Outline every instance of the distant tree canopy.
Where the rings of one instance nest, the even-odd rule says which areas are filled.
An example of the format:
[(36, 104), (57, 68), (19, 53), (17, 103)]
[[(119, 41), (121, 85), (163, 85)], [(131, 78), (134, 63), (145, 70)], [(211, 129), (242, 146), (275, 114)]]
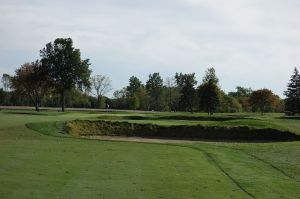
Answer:
[(129, 109), (133, 109), (135, 110), (140, 108), (140, 105), (141, 103), (139, 95), (140, 91), (144, 89), (144, 85), (142, 83), (137, 77), (133, 76), (129, 78), (129, 86), (126, 87), (127, 93), (128, 105)]
[(73, 47), (73, 42), (71, 38), (63, 39), (65, 38), (59, 38), (52, 42), (48, 43), (40, 52), (42, 66), (44, 71), (49, 75), (49, 79), (56, 90), (60, 95), (61, 101), (61, 105), (62, 111), (64, 111), (65, 105), (65, 97), (66, 91), (70, 90), (75, 87), (79, 88), (86, 87), (90, 87), (90, 80), (89, 82), (91, 71), (89, 68), (90, 63), (88, 59), (84, 60), (81, 59), (80, 50)]
[(214, 84), (216, 84), (216, 86), (219, 82), (219, 80), (216, 75), (215, 69), (212, 67), (208, 68), (205, 72), (205, 75), (202, 82), (204, 83), (208, 83), (210, 81)]
[(236, 87), (236, 92), (229, 92), (228, 95), (234, 97), (250, 97), (251, 93), (252, 93), (252, 89), (250, 88), (246, 88), (239, 86)]
[(176, 86), (175, 79), (174, 77), (167, 77), (165, 82), (164, 91), (164, 97), (166, 104), (166, 109), (164, 110), (173, 111), (174, 111), (178, 109), (178, 105), (177, 103), (179, 100), (180, 95), (179, 90), (180, 89)]
[(220, 91), (219, 97), (220, 95), (220, 100), (217, 110), (216, 108), (216, 112), (227, 112), (231, 113), (238, 112), (242, 112), (244, 110), (242, 105), (236, 97), (231, 97), (233, 96), (227, 95), (224, 91)]
[(286, 96), (285, 103), (285, 109), (287, 113), (292, 115), (299, 114), (300, 116), (300, 76), (299, 72), (297, 68), (294, 69), (294, 73), (291, 77), (287, 87), (287, 91), (284, 92), (285, 96)]
[(130, 76), (129, 82), (129, 86), (127, 86), (127, 90), (130, 96), (134, 95), (139, 89), (143, 86), (142, 83), (137, 77), (133, 76), (131, 78)]
[(229, 91), (228, 96), (232, 97), (237, 100), (240, 105), (241, 105), (241, 109), (246, 112), (251, 111), (251, 104), (249, 103), (249, 99), (252, 93), (252, 89), (251, 88), (247, 88), (239, 86), (237, 86), (235, 92), (230, 92)]
[(259, 108), (260, 111), (262, 115), (263, 115), (266, 109), (266, 108), (271, 106), (275, 103), (276, 97), (271, 90), (267, 89), (258, 89), (260, 90), (253, 91), (250, 97), (250, 102), (252, 105), (254, 109)]

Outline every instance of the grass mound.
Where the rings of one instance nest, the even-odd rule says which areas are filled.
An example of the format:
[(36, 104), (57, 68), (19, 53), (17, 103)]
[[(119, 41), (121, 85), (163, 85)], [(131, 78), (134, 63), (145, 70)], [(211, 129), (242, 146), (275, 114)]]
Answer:
[(267, 128), (257, 128), (246, 126), (215, 126), (193, 125), (163, 126), (154, 124), (132, 123), (124, 121), (107, 121), (75, 120), (66, 123), (66, 131), (73, 136), (90, 136), (94, 135), (131, 136), (154, 137), (171, 138), (182, 138), (203, 139), (226, 140), (263, 140), (276, 141), (299, 140), (299, 136), (287, 131), (282, 131), (277, 129)]
[(59, 121), (57, 122), (48, 122), (32, 123), (28, 123), (27, 122), (26, 127), (32, 130), (36, 131), (45, 135), (57, 136), (62, 137), (68, 137), (71, 135), (66, 134), (65, 127), (65, 122), (61, 122)]

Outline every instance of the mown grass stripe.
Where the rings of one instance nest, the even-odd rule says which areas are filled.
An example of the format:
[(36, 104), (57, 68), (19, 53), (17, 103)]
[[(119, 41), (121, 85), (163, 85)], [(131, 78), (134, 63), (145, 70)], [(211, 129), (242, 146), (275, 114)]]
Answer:
[(232, 182), (241, 190), (248, 196), (253, 199), (256, 199), (256, 197), (248, 191), (235, 179), (227, 172), (223, 169), (221, 165), (217, 162), (215, 158), (213, 158), (211, 154), (206, 151), (205, 150), (190, 146), (175, 145), (178, 146), (179, 146), (192, 149), (198, 151), (202, 152), (213, 164), (215, 166), (228, 178), (229, 178), (231, 182)]
[(295, 178), (292, 176), (288, 174), (283, 170), (277, 167), (271, 163), (267, 161), (252, 154), (246, 152), (242, 150), (228, 147), (224, 146), (218, 146), (216, 147), (221, 147), (226, 148), (232, 150), (234, 150), (249, 156), (252, 157), (252, 158), (262, 162), (275, 170), (285, 176), (292, 180), (293, 180), (298, 183), (300, 183), (300, 181)]

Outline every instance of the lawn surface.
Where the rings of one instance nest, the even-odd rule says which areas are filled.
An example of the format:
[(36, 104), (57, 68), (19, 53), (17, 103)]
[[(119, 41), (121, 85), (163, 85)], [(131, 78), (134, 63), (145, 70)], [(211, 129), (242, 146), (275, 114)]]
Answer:
[[(148, 114), (134, 114), (118, 113), (110, 114), (75, 112), (59, 113), (55, 112), (5, 111), (1, 110), (0, 117), (0, 198), (113, 198), (151, 198), (155, 199), (162, 198), (206, 198), (210, 199), (217, 198), (300, 198), (300, 142), (246, 143), (233, 143), (211, 142), (159, 144), (91, 140), (71, 138), (66, 135), (61, 134), (61, 122), (76, 119), (92, 119), (107, 118), (135, 122), (154, 123), (163, 125), (184, 124), (231, 125), (269, 126), (278, 128), (287, 129), (300, 135), (300, 120), (294, 119), (282, 119), (280, 114), (269, 114), (265, 116), (243, 114), (239, 115), (217, 115), (213, 117), (237, 117), (236, 119), (220, 121), (200, 119), (207, 116), (203, 114), (154, 113)], [(39, 132), (27, 128), (29, 122), (39, 128)], [(134, 118), (128, 116), (143, 116)], [(185, 117), (178, 118), (181, 114)]]

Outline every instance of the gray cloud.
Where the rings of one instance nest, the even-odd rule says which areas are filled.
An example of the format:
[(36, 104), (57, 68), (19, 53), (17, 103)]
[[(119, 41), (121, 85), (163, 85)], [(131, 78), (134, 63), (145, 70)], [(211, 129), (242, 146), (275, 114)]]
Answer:
[(212, 66), (216, 68), (222, 88), (228, 91), (239, 85), (255, 88), (269, 87), (281, 96), (294, 67), (300, 62), (300, 20), (300, 2), (295, 0), (280, 1), (260, 0), (227, 0), (180, 0), (150, 1), (142, 0), (62, 1), (40, 1), (2, 0), (0, 7), (1, 16), (0, 21), (0, 73), (11, 73), (24, 62), (31, 61), (39, 58), (39, 51), (47, 43), (58, 37), (69, 37), (73, 38), (75, 46), (81, 49), (83, 58), (91, 58), (93, 72), (107, 75), (112, 79), (114, 88), (118, 89), (126, 85), (130, 75), (136, 75), (145, 81), (149, 73), (159, 71), (165, 76), (172, 76), (176, 71), (189, 72), (196, 72), (200, 81), (206, 68)]

